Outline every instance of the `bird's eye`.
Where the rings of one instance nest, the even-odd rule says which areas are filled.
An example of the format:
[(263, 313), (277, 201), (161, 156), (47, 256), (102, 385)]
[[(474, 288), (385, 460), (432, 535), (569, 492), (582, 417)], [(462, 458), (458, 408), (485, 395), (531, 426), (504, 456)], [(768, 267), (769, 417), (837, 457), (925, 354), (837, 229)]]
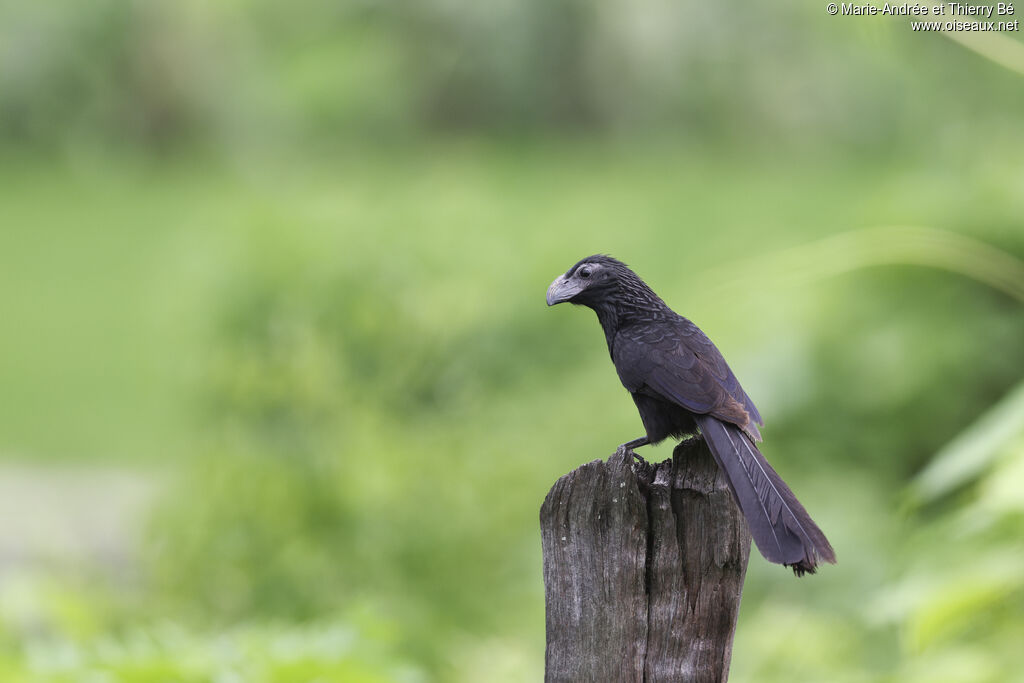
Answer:
[(589, 278), (591, 274), (591, 270), (588, 268), (583, 268), (578, 271), (579, 276), (582, 278)]

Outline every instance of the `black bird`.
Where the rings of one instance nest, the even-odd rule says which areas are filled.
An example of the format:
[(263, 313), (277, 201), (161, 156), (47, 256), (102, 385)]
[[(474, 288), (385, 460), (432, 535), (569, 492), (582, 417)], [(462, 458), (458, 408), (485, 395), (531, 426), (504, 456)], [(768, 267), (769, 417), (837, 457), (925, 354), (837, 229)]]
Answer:
[(620, 379), (635, 401), (647, 435), (621, 445), (625, 450), (659, 442), (670, 436), (679, 438), (696, 433), (698, 428), (729, 484), (761, 554), (770, 561), (791, 567), (798, 576), (815, 571), (819, 561), (835, 563), (835, 555), (830, 543), (780, 476), (774, 471), (754, 443), (762, 439), (758, 428), (764, 421), (715, 345), (694, 323), (674, 312), (625, 264), (609, 256), (596, 255), (581, 260), (552, 283), (547, 292), (547, 305), (568, 302), (593, 308), (604, 331), (609, 351)]

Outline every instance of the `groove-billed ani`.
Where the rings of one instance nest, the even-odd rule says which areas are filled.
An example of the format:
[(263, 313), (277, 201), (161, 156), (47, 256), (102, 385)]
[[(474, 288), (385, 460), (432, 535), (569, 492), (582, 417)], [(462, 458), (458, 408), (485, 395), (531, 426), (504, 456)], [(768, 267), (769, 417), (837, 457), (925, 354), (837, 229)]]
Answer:
[(548, 306), (567, 301), (594, 309), (604, 331), (613, 363), (624, 386), (631, 392), (647, 434), (621, 446), (629, 449), (695, 433), (698, 428), (727, 479), (759, 550), (767, 560), (792, 567), (796, 574), (813, 573), (820, 561), (835, 563), (835, 554), (826, 537), (754, 444), (761, 439), (758, 427), (764, 421), (714, 344), (695, 324), (671, 310), (637, 275), (621, 262), (605, 255), (595, 255), (580, 261), (552, 283), (547, 292)]

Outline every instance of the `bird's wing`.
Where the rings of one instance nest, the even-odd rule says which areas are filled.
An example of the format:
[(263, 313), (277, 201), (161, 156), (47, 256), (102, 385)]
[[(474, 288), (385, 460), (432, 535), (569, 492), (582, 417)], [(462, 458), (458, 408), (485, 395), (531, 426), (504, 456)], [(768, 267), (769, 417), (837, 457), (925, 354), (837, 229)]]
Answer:
[(616, 337), (613, 358), (623, 384), (631, 391), (648, 394), (677, 404), (694, 413), (711, 415), (745, 429), (756, 439), (760, 438), (757, 425), (762, 423), (759, 412), (744, 391), (719, 351), (698, 327), (684, 317), (632, 326), (620, 330)]
[(743, 388), (720, 352), (707, 336), (694, 324), (687, 319), (681, 318), (679, 324), (682, 333), (687, 342), (697, 355), (710, 369), (713, 375), (721, 381), (721, 386), (732, 398), (741, 403), (753, 422), (759, 425), (764, 425), (763, 420), (758, 410)]

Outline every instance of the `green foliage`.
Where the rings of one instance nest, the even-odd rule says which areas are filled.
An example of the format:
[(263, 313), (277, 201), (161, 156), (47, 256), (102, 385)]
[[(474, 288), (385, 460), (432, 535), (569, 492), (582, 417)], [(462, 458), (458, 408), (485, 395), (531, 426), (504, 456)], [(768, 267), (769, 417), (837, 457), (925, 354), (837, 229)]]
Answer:
[(1024, 430), (1024, 385), (1020, 385), (986, 414), (984, 418), (941, 451), (915, 481), (909, 491), (921, 503), (932, 502), (937, 498), (969, 483), (979, 475), (996, 467), (1000, 476), (990, 482), (996, 487), (984, 498), (997, 504), (1006, 502), (1007, 495), (999, 493), (1007, 490), (1006, 486), (999, 483), (1006, 481), (1011, 486), (1019, 481), (1018, 467), (1001, 465), (996, 459), (1010, 450), (1006, 445), (1013, 437)]
[(151, 628), (136, 628), (126, 635), (110, 635), (84, 644), (61, 640), (35, 642), (27, 649), (24, 663), (0, 661), (0, 671), (8, 681), (44, 681), (48, 683), (71, 683), (84, 680), (199, 683), (216, 680), (239, 680), (257, 683), (299, 683), (314, 680), (344, 681), (354, 683), (414, 682), (425, 679), (414, 667), (401, 664), (382, 644), (367, 640), (346, 623), (333, 624), (249, 626), (215, 633), (190, 632), (175, 624), (165, 623)]

